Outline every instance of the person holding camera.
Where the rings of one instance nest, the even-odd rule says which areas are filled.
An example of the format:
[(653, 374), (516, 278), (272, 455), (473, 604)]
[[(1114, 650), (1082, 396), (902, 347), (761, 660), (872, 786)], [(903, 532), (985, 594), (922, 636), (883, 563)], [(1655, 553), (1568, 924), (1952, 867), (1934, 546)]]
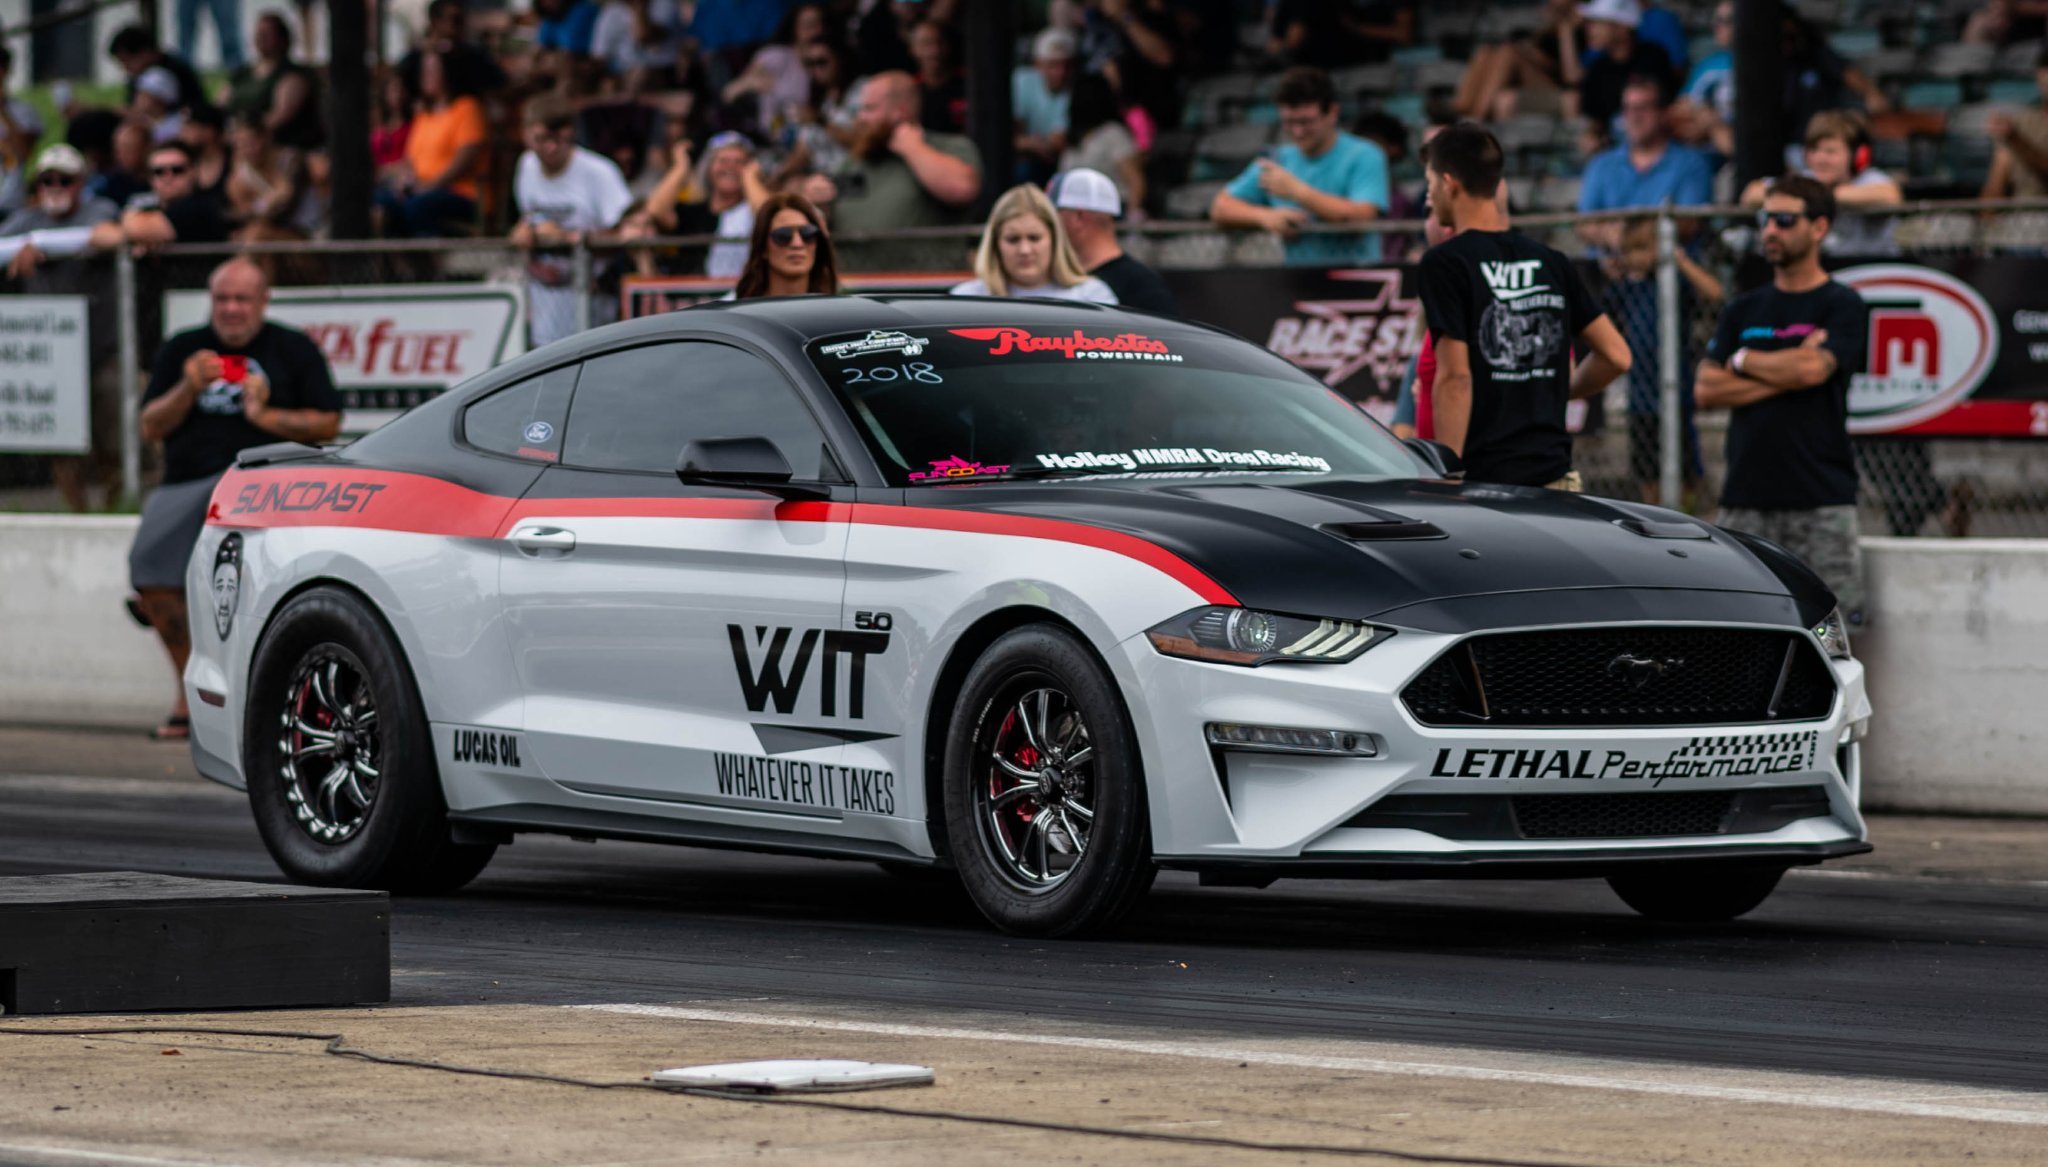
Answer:
[[(202, 530), (213, 488), (241, 450), (285, 440), (320, 445), (339, 433), (342, 405), (324, 354), (305, 333), (266, 321), (269, 281), (257, 264), (240, 257), (217, 266), (209, 282), (211, 309), (209, 324), (170, 337), (157, 355), (139, 419), (144, 440), (163, 443), (163, 481), (146, 500), (129, 558), (130, 581), (137, 597), (132, 609), (157, 632), (180, 679), (190, 650), (184, 580), (187, 562)], [(171, 714), (155, 734), (161, 739), (189, 738), (189, 716), (180, 682)]]

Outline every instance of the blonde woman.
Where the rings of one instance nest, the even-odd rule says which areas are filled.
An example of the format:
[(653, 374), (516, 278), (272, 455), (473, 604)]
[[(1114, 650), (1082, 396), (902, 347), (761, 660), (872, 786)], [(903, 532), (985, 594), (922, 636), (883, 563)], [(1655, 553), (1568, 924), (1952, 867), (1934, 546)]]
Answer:
[(954, 295), (1065, 299), (1114, 304), (1118, 298), (1105, 282), (1084, 272), (1049, 199), (1037, 186), (1024, 183), (1004, 193), (995, 204), (979, 246), (973, 267), (977, 277), (951, 288)]

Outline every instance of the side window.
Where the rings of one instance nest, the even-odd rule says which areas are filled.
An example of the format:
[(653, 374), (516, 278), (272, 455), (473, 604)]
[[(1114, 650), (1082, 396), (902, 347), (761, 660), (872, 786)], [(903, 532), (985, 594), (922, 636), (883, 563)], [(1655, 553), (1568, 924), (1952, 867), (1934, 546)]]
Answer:
[(799, 481), (821, 478), (824, 437), (800, 398), (781, 373), (757, 357), (733, 347), (708, 342), (684, 341), (646, 345), (587, 358), (570, 409), (563, 459), (567, 465), (671, 473), (685, 444), (691, 440), (751, 436), (765, 436), (778, 447)]
[(562, 445), (563, 413), (576, 380), (578, 366), (571, 364), (510, 385), (468, 406), (463, 415), (463, 437), (472, 446), (491, 452), (541, 461), (559, 461)]

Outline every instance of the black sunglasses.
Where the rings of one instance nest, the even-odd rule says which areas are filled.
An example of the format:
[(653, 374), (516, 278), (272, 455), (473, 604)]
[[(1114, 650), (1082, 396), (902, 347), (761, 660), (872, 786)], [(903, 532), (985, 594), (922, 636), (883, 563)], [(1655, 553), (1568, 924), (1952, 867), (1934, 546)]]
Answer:
[(77, 184), (79, 180), (76, 176), (54, 173), (42, 175), (37, 181), (37, 185), (41, 187), (69, 187)]
[(798, 226), (785, 226), (772, 229), (769, 233), (769, 238), (775, 245), (787, 247), (795, 245), (799, 239), (806, 245), (812, 244), (821, 232), (815, 225), (805, 224)]
[(1802, 212), (1782, 212), (1760, 211), (1758, 215), (1758, 223), (1760, 228), (1767, 225), (1773, 225), (1781, 229), (1791, 229), (1809, 216)]
[(151, 174), (156, 177), (167, 177), (182, 176), (188, 172), (189, 168), (186, 164), (173, 164), (152, 167)]

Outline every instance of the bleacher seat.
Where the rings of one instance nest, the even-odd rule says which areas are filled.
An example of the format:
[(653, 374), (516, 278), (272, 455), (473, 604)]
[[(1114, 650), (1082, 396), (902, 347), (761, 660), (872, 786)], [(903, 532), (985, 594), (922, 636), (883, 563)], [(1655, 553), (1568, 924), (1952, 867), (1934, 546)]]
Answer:
[(1963, 98), (1960, 82), (1953, 80), (1922, 80), (1906, 85), (1901, 94), (1899, 103), (1905, 108), (1920, 110), (1938, 110), (1950, 108), (1961, 103)]
[(1835, 52), (1846, 59), (1855, 60), (1880, 49), (1882, 45), (1879, 31), (1873, 28), (1848, 28), (1835, 31), (1828, 36), (1828, 43)]
[(1411, 66), (1443, 60), (1444, 54), (1440, 45), (1433, 43), (1424, 43), (1400, 48), (1393, 51), (1390, 58), (1396, 65)]
[(1332, 80), (1340, 94), (1378, 96), (1393, 92), (1399, 83), (1399, 71), (1393, 64), (1371, 64), (1340, 69), (1332, 72)]
[(1986, 122), (1990, 114), (1998, 111), (2001, 107), (1989, 102), (1959, 106), (1949, 114), (1946, 127), (1950, 138), (1960, 137), (1988, 139)]
[(1583, 184), (1582, 178), (1552, 178), (1541, 184), (1536, 193), (1534, 207), (1542, 211), (1570, 212), (1576, 211)]
[(2040, 99), (2040, 94), (2035, 82), (2030, 79), (2007, 78), (1990, 82), (1985, 93), (1986, 102), (2003, 106), (2026, 106), (2036, 104)]
[(1386, 95), (1379, 103), (1380, 110), (1412, 127), (1424, 125), (1426, 118), (1426, 103), (1423, 95), (1415, 92), (1397, 92)]
[(1510, 208), (1532, 208), (1537, 205), (1536, 198), (1537, 183), (1535, 179), (1527, 176), (1517, 176), (1506, 179)]
[(1918, 60), (1917, 50), (1908, 47), (1877, 50), (1861, 55), (1854, 62), (1864, 73), (1880, 83), (1914, 73)]
[(1466, 62), (1460, 61), (1441, 60), (1416, 64), (1411, 74), (1410, 87), (1422, 94), (1441, 89), (1455, 90), (1459, 85), (1466, 70)]
[(1504, 152), (1519, 153), (1535, 148), (1551, 146), (1559, 133), (1559, 120), (1549, 115), (1541, 114), (1521, 114), (1491, 127)]
[(1205, 133), (1198, 141), (1191, 177), (1197, 180), (1229, 179), (1270, 145), (1273, 139), (1273, 127), (1268, 125), (1234, 124), (1220, 126)]
[(1926, 71), (1937, 78), (1959, 78), (1982, 75), (1992, 72), (1996, 64), (1997, 51), (1993, 46), (1969, 44), (1943, 44), (1930, 51), (1924, 64)]
[(1999, 72), (2018, 75), (2030, 75), (2034, 70), (2043, 46), (2042, 41), (2026, 41), (2012, 44), (1999, 50), (1996, 61), (1996, 67)]
[(1221, 181), (1212, 181), (1185, 184), (1174, 188), (1166, 195), (1163, 208), (1168, 219), (1206, 219), (1215, 194), (1228, 184)]
[(1251, 73), (1230, 73), (1202, 79), (1190, 87), (1187, 102), (1189, 114), (1198, 125), (1216, 125), (1225, 120), (1226, 105), (1235, 104), (1240, 105), (1250, 100), (1260, 80), (1259, 75)]

